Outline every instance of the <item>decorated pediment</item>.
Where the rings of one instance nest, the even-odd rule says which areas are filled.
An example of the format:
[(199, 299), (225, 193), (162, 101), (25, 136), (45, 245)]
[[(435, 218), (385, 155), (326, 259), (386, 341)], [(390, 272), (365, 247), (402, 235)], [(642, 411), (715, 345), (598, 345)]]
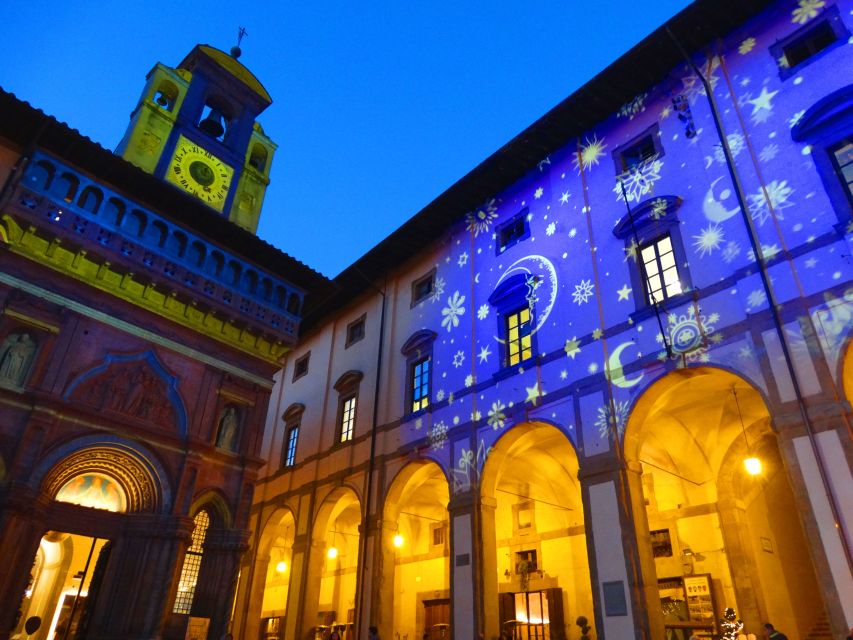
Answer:
[(177, 390), (177, 378), (169, 374), (152, 352), (133, 355), (108, 355), (102, 364), (78, 376), (69, 386), (64, 397), (103, 412), (117, 414), (169, 429), (176, 429), (183, 435), (186, 431), (186, 412)]

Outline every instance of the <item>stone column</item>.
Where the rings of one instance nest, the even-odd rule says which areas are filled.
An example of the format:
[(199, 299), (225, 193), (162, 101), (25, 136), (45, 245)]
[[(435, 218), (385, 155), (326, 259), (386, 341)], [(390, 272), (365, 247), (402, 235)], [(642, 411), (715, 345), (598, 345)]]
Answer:
[(267, 574), (271, 557), (268, 553), (258, 551), (256, 556), (249, 555), (242, 566), (242, 576), (240, 581), (237, 611), (233, 633), (234, 637), (252, 639), (259, 637), (260, 619), (262, 611)]
[(477, 638), (481, 632), (490, 637), (499, 635), (497, 609), (496, 546), (494, 522), (494, 500), (484, 504), (476, 488), (453, 495), (449, 504), (451, 564), (450, 578), (452, 598), (451, 607), (451, 633), (454, 640), (466, 640)]
[[(842, 540), (842, 533), (833, 516), (829, 500), (833, 497), (848, 538), (848, 545), (853, 548), (853, 503), (850, 497), (850, 488), (853, 484), (851, 465), (853, 458), (853, 443), (841, 414), (814, 420), (815, 435), (820, 461), (804, 429), (800, 424), (784, 425), (784, 418), (776, 418), (777, 428), (781, 423), (779, 446), (787, 470), (814, 564), (816, 576), (821, 589), (833, 633), (842, 638), (853, 625), (853, 574), (846, 560)], [(829, 488), (824, 485), (819, 466), (822, 466)]]
[(0, 574), (0, 603), (4, 603), (0, 608), (0, 638), (7, 638), (16, 625), (19, 604), (22, 600), (45, 526), (43, 521), (44, 511), (48, 502), (46, 498), (37, 496), (27, 485), (11, 483), (0, 489)]
[(595, 609), (595, 629), (598, 640), (657, 640), (665, 635), (641, 481), (641, 470), (637, 463), (627, 466), (620, 462), (612, 451), (580, 460), (579, 477), (581, 484), (590, 571)]
[(397, 522), (375, 519), (368, 528), (367, 548), (370, 550), (365, 559), (370, 582), (369, 599), (365, 607), (369, 612), (366, 621), (368, 626), (372, 624), (378, 627), (380, 638), (393, 638), (393, 605), (395, 594), (395, 578), (396, 550), (393, 544), (393, 537), (397, 531)]
[(222, 529), (212, 528), (208, 530), (204, 545), (203, 557), (193, 605), (192, 615), (210, 618), (208, 638), (220, 639), (227, 631), (228, 624), (230, 619), (240, 560), (243, 554), (248, 548), (249, 531), (240, 529)]
[(302, 602), (300, 609), (302, 616), (297, 627), (297, 634), (293, 636), (296, 640), (313, 638), (312, 631), (317, 622), (321, 582), (326, 559), (326, 544), (324, 540), (311, 540), (307, 550), (307, 568), (303, 584)]
[(138, 514), (129, 516), (124, 534), (113, 540), (109, 558), (87, 635), (92, 640), (121, 638), (146, 640), (160, 636), (163, 625), (170, 615), (175, 593), (177, 576), (180, 570), (177, 563), (190, 539), (193, 524), (190, 518)]
[(309, 533), (295, 536), (292, 549), (289, 585), (284, 626), (284, 637), (290, 639), (304, 638), (306, 634), (302, 631), (303, 619), (303, 611), (305, 602), (303, 585), (307, 584), (309, 567), (308, 566), (310, 543)]

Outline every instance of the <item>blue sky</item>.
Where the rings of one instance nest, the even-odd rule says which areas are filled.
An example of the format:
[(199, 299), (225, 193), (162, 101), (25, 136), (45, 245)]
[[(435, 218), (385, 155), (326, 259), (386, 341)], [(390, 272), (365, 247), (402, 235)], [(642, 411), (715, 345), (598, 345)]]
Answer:
[(420, 210), (480, 162), (689, 3), (682, 0), (656, 0), (652, 2), (425, 2), (352, 3), (334, 2), (224, 2), (213, 0), (201, 3), (0, 2), (0, 23), (7, 25), (0, 85), (112, 150), (119, 141), (143, 87), (145, 75), (157, 61), (175, 67), (197, 42), (227, 50), (235, 43), (238, 24), (248, 29), (241, 60), (263, 83), (275, 101), (259, 119), (268, 135), (279, 145), (258, 233), (262, 238), (330, 277), (335, 275)]

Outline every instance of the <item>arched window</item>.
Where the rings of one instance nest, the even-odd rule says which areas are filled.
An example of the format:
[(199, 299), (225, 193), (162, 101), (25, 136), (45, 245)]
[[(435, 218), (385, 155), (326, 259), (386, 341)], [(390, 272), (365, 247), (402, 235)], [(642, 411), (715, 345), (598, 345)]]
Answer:
[(40, 160), (29, 169), (26, 181), (28, 187), (35, 190), (42, 191), (50, 188), (55, 172), (55, 170), (52, 164), (43, 160)]
[(153, 99), (154, 103), (160, 108), (170, 113), (174, 108), (178, 95), (178, 90), (174, 83), (167, 80), (161, 80), (154, 94)]
[(76, 177), (69, 173), (63, 173), (53, 184), (51, 188), (51, 192), (62, 199), (67, 202), (72, 202), (75, 196), (79, 185), (79, 181)]
[(82, 192), (78, 200), (78, 205), (82, 208), (92, 213), (96, 214), (101, 204), (103, 197), (102, 192), (94, 187), (88, 185)]
[(173, 609), (173, 613), (184, 614), (190, 614), (196, 589), (203, 556), (205, 539), (210, 523), (210, 517), (206, 509), (201, 509), (194, 518), (194, 526), (191, 543), (186, 552), (178, 585), (178, 589)]
[(248, 164), (261, 173), (264, 173), (268, 162), (268, 153), (265, 147), (260, 144), (255, 144), (252, 148)]

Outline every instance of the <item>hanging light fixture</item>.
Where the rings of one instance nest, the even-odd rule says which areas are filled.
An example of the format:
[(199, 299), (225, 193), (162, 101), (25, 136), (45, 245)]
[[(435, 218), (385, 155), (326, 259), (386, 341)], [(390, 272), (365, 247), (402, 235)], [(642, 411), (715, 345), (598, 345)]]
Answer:
[(276, 572), (279, 573), (285, 573), (287, 569), (287, 563), (283, 561), (279, 561), (276, 565)]
[(400, 534), (396, 534), (393, 538), (393, 545), (398, 548), (402, 547), (404, 543), (404, 537)]
[(332, 545), (327, 551), (327, 559), (333, 560), (337, 558), (339, 553), (337, 547), (335, 546), (336, 538), (336, 529), (333, 529), (333, 540)]
[(744, 467), (747, 473), (752, 476), (760, 475), (762, 471), (762, 463), (760, 458), (752, 455), (743, 420), (735, 388), (733, 385), (732, 391), (735, 401), (742, 429), (743, 434), (747, 449), (747, 457), (743, 460)]

